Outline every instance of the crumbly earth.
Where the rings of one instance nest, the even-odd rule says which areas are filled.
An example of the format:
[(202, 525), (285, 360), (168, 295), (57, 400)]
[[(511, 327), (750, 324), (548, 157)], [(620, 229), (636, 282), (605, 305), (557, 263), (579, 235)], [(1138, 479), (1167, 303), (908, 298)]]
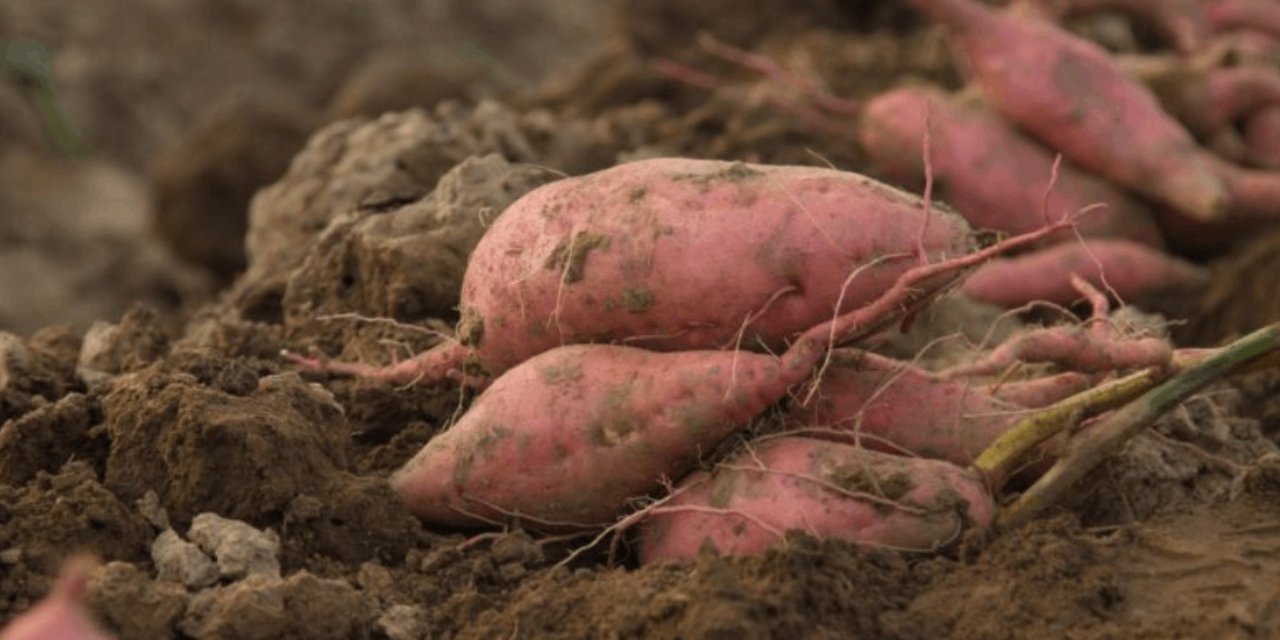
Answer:
[[(899, 83), (926, 79), (954, 89), (961, 82), (942, 39), (897, 3), (763, 0), (744, 12), (738, 2), (616, 2), (604, 29), (593, 21), (605, 3), (442, 2), (410, 15), (325, 0), (332, 13), (236, 2), (130, 0), (128, 28), (111, 29), (113, 15), (50, 4), (0, 6), (0, 40), (21, 32), (64, 46), (54, 65), (78, 120), (101, 151), (92, 158), (66, 159), (49, 150), (22, 98), (0, 84), (0, 533), (0, 625), (42, 597), (64, 556), (89, 550), (106, 562), (92, 580), (90, 604), (106, 627), (121, 638), (933, 638), (1260, 638), (1280, 635), (1280, 377), (1265, 373), (1211, 387), (1116, 454), (1056, 510), (1020, 530), (968, 537), (939, 556), (901, 555), (796, 535), (765, 556), (744, 559), (700, 558), (692, 565), (637, 568), (624, 535), (613, 558), (601, 549), (562, 563), (585, 540), (539, 539), (518, 531), (453, 531), (425, 527), (402, 508), (385, 479), (471, 400), (454, 385), (395, 387), (375, 381), (303, 377), (278, 359), (283, 347), (381, 363), (428, 346), (458, 320), (452, 308), (466, 253), (490, 214), (558, 173), (582, 173), (627, 159), (665, 154), (835, 166), (869, 172), (846, 122), (816, 122), (786, 105), (789, 89), (710, 55), (692, 39), (699, 29), (763, 53), (834, 94), (854, 101)], [(1280, 240), (1264, 235), (1222, 257), (1203, 296), (1167, 306), (1193, 322), (1175, 331), (1187, 343), (1212, 344), (1270, 321)], [(151, 547), (161, 533), (186, 535), (197, 515), (212, 512), (277, 536), (280, 574), (222, 578), (212, 585), (160, 580)], [(898, 350), (913, 354), (937, 332), (982, 337), (993, 313), (961, 307), (926, 315)], [(653, 57), (677, 60), (719, 78), (713, 90), (654, 71)], [(180, 26), (147, 48), (171, 48), (176, 56), (140, 56), (135, 29), (153, 22)], [(213, 71), (178, 55), (196, 40), (222, 51)], [(235, 78), (251, 102), (216, 105), (210, 91)], [(428, 25), (451, 36), (427, 47), (454, 57), (411, 52)], [(280, 49), (291, 38), (312, 45)]]

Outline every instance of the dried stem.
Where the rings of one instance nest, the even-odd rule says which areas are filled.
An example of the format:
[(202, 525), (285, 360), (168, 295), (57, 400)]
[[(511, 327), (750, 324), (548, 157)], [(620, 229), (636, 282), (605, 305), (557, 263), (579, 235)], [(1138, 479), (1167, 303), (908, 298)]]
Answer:
[[(1053, 467), (1011, 505), (998, 514), (996, 525), (1001, 528), (1018, 526), (1059, 501), (1068, 490), (1126, 441), (1150, 425), (1162, 415), (1202, 388), (1230, 374), (1256, 366), (1274, 364), (1280, 351), (1280, 321), (1244, 337), (1193, 363), (1185, 363), (1180, 372), (1156, 386), (1158, 370), (1148, 370), (1109, 385), (1110, 393), (1096, 397), (1112, 402), (1141, 393), (1139, 397), (1129, 402), (1069, 444), (1064, 454)], [(983, 460), (1006, 438), (1002, 437), (986, 451), (975, 465), (978, 469), (1007, 467), (1009, 460)], [(1018, 441), (1023, 434), (1018, 432), (1021, 423), (1006, 435), (1010, 441)], [(1081, 411), (1088, 405), (1077, 400), (1076, 407)]]

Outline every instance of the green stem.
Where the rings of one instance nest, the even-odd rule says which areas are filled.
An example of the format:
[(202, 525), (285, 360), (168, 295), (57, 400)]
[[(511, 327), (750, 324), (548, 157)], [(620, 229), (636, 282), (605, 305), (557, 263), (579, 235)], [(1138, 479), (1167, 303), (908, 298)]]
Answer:
[(38, 113), (46, 132), (57, 147), (65, 153), (75, 155), (82, 153), (85, 149), (79, 135), (58, 106), (52, 90), (47, 88), (42, 88), (28, 92), (29, 98), (33, 106)]
[(1059, 501), (1073, 486), (1127, 440), (1149, 426), (1165, 413), (1206, 386), (1264, 357), (1280, 352), (1280, 321), (1252, 333), (1224, 347), (1143, 394), (1070, 442), (1066, 452), (1048, 472), (997, 517), (996, 526), (1002, 528), (1018, 526)]

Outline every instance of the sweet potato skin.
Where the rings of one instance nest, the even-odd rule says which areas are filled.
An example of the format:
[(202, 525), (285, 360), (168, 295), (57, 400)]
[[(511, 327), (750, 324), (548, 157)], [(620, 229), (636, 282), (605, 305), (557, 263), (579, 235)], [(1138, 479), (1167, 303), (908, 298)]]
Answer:
[(981, 383), (941, 379), (913, 366), (871, 354), (840, 350), (833, 353), (829, 365), (823, 370), (816, 392), (807, 403), (795, 403), (784, 418), (787, 428), (809, 435), (807, 430), (820, 429), (822, 438), (831, 438), (879, 451), (948, 461), (965, 466), (1020, 416), (1021, 407), (999, 400), (987, 392)]
[[(590, 175), (556, 182), (531, 192), (501, 215), (476, 248), (464, 279), (459, 334), (485, 369), (496, 375), (531, 356), (561, 344), (615, 342), (657, 350), (718, 349), (735, 344), (746, 320), (752, 318), (739, 342), (747, 349), (781, 349), (789, 338), (831, 316), (845, 279), (856, 270), (865, 266), (844, 294), (844, 311), (874, 298), (916, 261), (908, 258), (874, 260), (913, 251), (925, 217), (918, 198), (857, 174), (824, 169), (756, 165), (685, 159), (657, 159), (630, 163)], [(924, 242), (930, 257), (967, 253), (972, 247), (967, 223), (955, 214), (935, 206)]]
[(1227, 198), (1223, 185), (1197, 157), (1195, 140), (1176, 120), (1164, 112), (1150, 90), (1126, 76), (1110, 55), (1098, 46), (1050, 24), (996, 11), (972, 0), (910, 0), (913, 6), (947, 27), (953, 41), (962, 52), (976, 80), (995, 109), (1079, 165), (1147, 195), (1194, 219), (1211, 220), (1224, 216)]
[(391, 481), (409, 510), (427, 522), (462, 526), (517, 520), (531, 529), (554, 530), (597, 527), (611, 522), (629, 501), (659, 490), (662, 479), (679, 477), (734, 430), (782, 397), (797, 376), (784, 371), (778, 358), (770, 355), (728, 351), (661, 353), (614, 345), (572, 345), (547, 351), (506, 372), (483, 392), (459, 422), (433, 438)]
[(955, 540), (966, 526), (989, 527), (995, 508), (983, 482), (958, 467), (941, 461), (888, 455), (840, 443), (800, 437), (784, 437), (758, 441), (747, 453), (733, 458), (712, 472), (693, 473), (676, 486), (674, 497), (651, 511), (639, 532), (639, 557), (641, 565), (692, 560), (700, 551), (736, 556), (757, 554), (782, 542), (781, 534), (794, 530), (864, 545), (923, 551), (934, 550)]
[(1280, 170), (1280, 103), (1259, 110), (1248, 117), (1246, 121), (1244, 138), (1247, 146), (1246, 157), (1250, 165), (1261, 169)]
[(977, 269), (961, 286), (961, 291), (976, 300), (1012, 308), (1034, 301), (1047, 301), (1067, 306), (1081, 296), (1071, 285), (1071, 274), (1077, 274), (1097, 288), (1115, 291), (1122, 300), (1130, 301), (1185, 287), (1193, 287), (1203, 282), (1208, 275), (1204, 269), (1137, 243), (1113, 239), (1089, 239), (1083, 243), (1077, 242), (1066, 243), (1025, 255), (993, 261)]
[[(951, 205), (975, 227), (1020, 234), (1044, 225), (1045, 194), (1053, 174), (1054, 154), (979, 105), (962, 104), (957, 98), (928, 87), (903, 87), (879, 95), (866, 104), (860, 127), (860, 140), (871, 161), (888, 180), (917, 191), (924, 187), (925, 171), (921, 148), (927, 114), (931, 124), (931, 162), (939, 197)], [(1090, 237), (1121, 237), (1157, 247), (1164, 243), (1150, 210), (1121, 190), (1067, 162), (1060, 166), (1046, 212), (1054, 220), (1099, 203), (1107, 206), (1082, 217), (1079, 232)]]
[(1263, 32), (1280, 39), (1280, 11), (1271, 0), (1202, 0), (1203, 13), (1212, 30), (1223, 32), (1239, 29), (1249, 29)]

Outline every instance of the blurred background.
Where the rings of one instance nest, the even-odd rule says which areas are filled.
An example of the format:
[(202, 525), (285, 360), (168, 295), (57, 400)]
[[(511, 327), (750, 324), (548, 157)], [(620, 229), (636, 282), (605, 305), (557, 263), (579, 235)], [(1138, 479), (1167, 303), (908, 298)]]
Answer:
[(0, 3), (0, 46), (6, 49), (5, 81), (0, 83), (0, 329), (24, 335), (55, 322), (83, 328), (96, 319), (114, 320), (135, 300), (170, 312), (208, 298), (243, 268), (244, 214), (254, 191), (280, 176), (314, 130), (334, 120), (433, 105), (449, 98), (471, 103), (487, 97), (513, 95), (578, 64), (601, 42), (611, 3), (598, 0), (517, 1), (513, 0), (316, 0), (266, 3), (247, 0), (124, 0), (119, 3), (45, 0)]

